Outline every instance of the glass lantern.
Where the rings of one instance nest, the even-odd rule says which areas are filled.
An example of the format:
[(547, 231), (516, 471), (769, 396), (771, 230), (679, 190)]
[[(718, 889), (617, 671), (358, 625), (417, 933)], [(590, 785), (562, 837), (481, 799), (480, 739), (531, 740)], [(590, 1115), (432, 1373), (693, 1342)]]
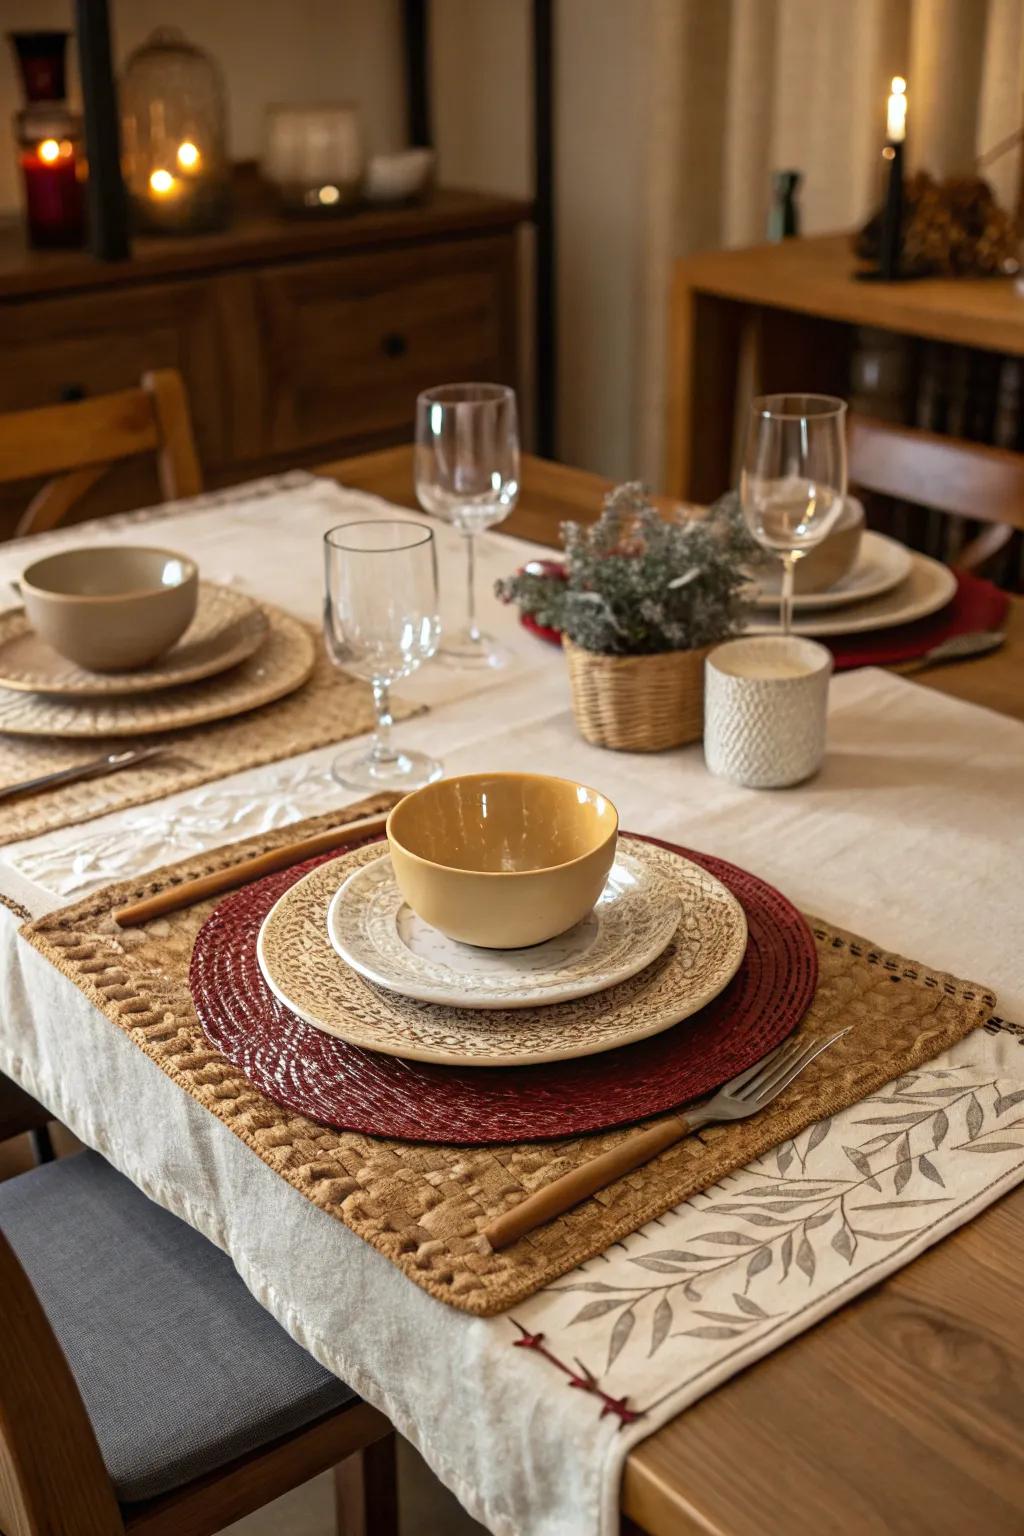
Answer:
[(225, 93), (220, 69), (209, 55), (186, 40), (178, 28), (159, 28), (128, 58), (120, 88), (124, 177), (138, 228), (161, 233), (210, 231), (224, 226), (228, 210), (230, 168), (227, 151)]
[(65, 73), (66, 31), (8, 34), (20, 69), (27, 105), (14, 115), (15, 140), (24, 183), (26, 220), (29, 242), (36, 248), (82, 246), (85, 233), (84, 187), (86, 172), (80, 117), (68, 109), (65, 99)]
[(324, 215), (344, 212), (360, 201), (364, 171), (363, 137), (358, 109), (352, 102), (316, 106), (276, 104), (267, 108), (266, 143), (262, 166), (263, 177), (276, 189), (284, 210), (290, 213)]

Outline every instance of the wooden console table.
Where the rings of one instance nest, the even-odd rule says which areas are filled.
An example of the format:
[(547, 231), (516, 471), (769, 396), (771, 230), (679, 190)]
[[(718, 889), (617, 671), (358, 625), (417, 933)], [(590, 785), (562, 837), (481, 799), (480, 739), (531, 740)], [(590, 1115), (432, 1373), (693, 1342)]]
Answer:
[(731, 484), (736, 416), (754, 391), (817, 390), (845, 395), (848, 388), (850, 355), (858, 326), (1024, 357), (1024, 298), (1011, 278), (933, 279), (891, 284), (858, 282), (848, 233), (694, 255), (679, 262), (675, 273), (670, 334), (669, 393), (664, 491), (673, 496), (702, 503), (712, 500)]

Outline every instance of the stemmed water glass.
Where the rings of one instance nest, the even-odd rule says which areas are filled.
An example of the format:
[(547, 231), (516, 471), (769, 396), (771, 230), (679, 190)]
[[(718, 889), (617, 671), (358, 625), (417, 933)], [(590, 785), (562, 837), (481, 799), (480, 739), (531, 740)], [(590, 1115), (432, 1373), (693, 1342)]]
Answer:
[(778, 394), (759, 397), (752, 402), (749, 429), (740, 483), (740, 500), (747, 527), (760, 546), (782, 558), (781, 631), (787, 635), (791, 632), (796, 563), (807, 551), (822, 542), (835, 525), (842, 511), (847, 485), (845, 426), (846, 403), (835, 397), (813, 394)]
[(447, 519), (465, 538), (467, 557), (467, 623), (442, 639), (438, 657), (458, 666), (487, 667), (503, 666), (506, 657), (493, 638), (481, 631), (476, 616), (475, 569), (475, 534), (503, 521), (518, 500), (520, 467), (516, 398), (513, 389), (498, 384), (472, 383), (442, 386), (422, 392), (417, 399), (415, 451), (415, 488), (420, 505), (429, 513)]
[(332, 776), (345, 786), (361, 789), (412, 790), (440, 776), (442, 764), (423, 753), (397, 749), (391, 739), (390, 684), (414, 671), (436, 652), (440, 630), (436, 549), (432, 530), (409, 520), (364, 520), (337, 526), (326, 533), (324, 541), (325, 573), (324, 630), (328, 655), (338, 667), (372, 684), (376, 713), (376, 729), (372, 745), (341, 752), (332, 763)]

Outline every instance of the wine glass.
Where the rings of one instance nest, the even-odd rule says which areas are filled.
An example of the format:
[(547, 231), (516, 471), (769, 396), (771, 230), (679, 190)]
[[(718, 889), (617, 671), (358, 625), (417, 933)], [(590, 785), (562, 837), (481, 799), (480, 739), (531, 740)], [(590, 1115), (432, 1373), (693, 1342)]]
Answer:
[(781, 632), (791, 634), (795, 568), (797, 562), (807, 551), (822, 542), (835, 525), (842, 511), (847, 485), (845, 426), (846, 403), (835, 397), (813, 394), (781, 394), (758, 397), (752, 403), (749, 429), (740, 483), (740, 500), (747, 526), (759, 545), (782, 558)]
[(440, 631), (436, 550), (433, 531), (409, 520), (366, 520), (347, 523), (329, 530), (324, 537), (325, 575), (324, 630), (327, 653), (337, 666), (372, 683), (376, 714), (376, 730), (371, 748), (358, 747), (339, 754), (331, 765), (336, 781), (351, 788), (412, 790), (440, 776), (441, 763), (422, 753), (397, 749), (391, 739), (390, 687), (394, 681), (411, 673), (436, 652)]
[(417, 402), (415, 450), (415, 488), (420, 505), (429, 513), (447, 519), (465, 538), (467, 557), (467, 621), (465, 626), (443, 637), (439, 657), (461, 667), (504, 666), (507, 656), (491, 637), (481, 631), (476, 618), (475, 571), (475, 534), (504, 520), (518, 500), (520, 466), (516, 398), (514, 390), (501, 384), (470, 383), (441, 386), (420, 393)]

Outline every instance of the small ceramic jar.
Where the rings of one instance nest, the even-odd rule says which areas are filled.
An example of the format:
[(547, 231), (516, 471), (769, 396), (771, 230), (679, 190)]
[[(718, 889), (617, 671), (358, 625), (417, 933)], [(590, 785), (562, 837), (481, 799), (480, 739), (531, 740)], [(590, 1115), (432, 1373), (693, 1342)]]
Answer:
[(705, 661), (705, 713), (704, 748), (707, 767), (714, 774), (750, 788), (776, 788), (798, 783), (817, 772), (824, 758), (828, 687), (833, 664), (830, 652), (821, 644), (795, 636), (770, 636), (735, 639), (715, 648)]

